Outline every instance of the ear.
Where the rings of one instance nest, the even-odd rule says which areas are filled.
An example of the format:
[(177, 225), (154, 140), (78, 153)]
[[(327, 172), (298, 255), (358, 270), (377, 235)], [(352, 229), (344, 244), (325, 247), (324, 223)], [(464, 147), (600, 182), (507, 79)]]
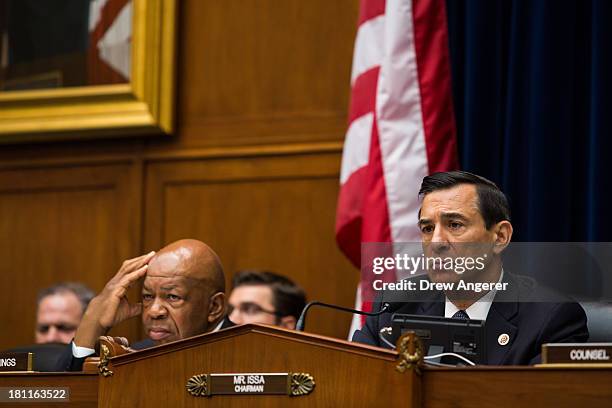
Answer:
[(209, 303), (208, 317), (207, 318), (208, 322), (211, 323), (218, 321), (225, 315), (226, 307), (226, 297), (225, 293), (221, 292), (217, 292), (210, 298)]
[(295, 329), (296, 325), (297, 322), (295, 317), (293, 316), (285, 316), (281, 318), (280, 319), (278, 326), (289, 329)]
[(512, 238), (513, 228), (510, 222), (505, 220), (496, 224), (493, 228), (495, 235), (495, 239), (494, 243), (493, 252), (498, 255), (502, 253), (509, 244)]

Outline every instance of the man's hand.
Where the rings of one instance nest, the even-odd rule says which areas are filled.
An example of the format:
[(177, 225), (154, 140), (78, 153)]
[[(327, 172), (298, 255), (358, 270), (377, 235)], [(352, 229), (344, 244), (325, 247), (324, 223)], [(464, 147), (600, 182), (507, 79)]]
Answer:
[(99, 336), (105, 335), (111, 328), (127, 319), (134, 317), (142, 313), (142, 303), (129, 304), (126, 294), (130, 287), (145, 276), (149, 261), (154, 257), (154, 251), (145, 255), (124, 261), (119, 271), (106, 285), (100, 294), (91, 301), (84, 315), (75, 335), (74, 343), (81, 347), (93, 348)]

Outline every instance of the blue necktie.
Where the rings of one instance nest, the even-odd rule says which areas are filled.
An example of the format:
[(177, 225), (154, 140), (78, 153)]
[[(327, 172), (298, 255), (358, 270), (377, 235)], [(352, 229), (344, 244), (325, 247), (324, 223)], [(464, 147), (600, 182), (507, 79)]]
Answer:
[(454, 319), (465, 320), (469, 320), (470, 318), (468, 314), (467, 314), (465, 310), (459, 310), (451, 317)]

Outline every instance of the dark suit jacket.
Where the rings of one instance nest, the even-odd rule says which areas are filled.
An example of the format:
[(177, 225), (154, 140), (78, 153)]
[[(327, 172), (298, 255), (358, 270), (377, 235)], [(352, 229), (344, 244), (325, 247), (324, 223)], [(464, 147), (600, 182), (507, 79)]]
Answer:
[[(72, 344), (69, 344), (64, 350), (61, 357), (58, 362), (56, 371), (81, 371), (86, 357), (82, 358), (77, 358), (72, 355)], [(141, 350), (152, 347), (155, 345), (153, 340), (148, 338), (131, 345), (130, 347), (135, 350)], [(234, 323), (230, 321), (228, 317), (226, 316), (223, 321), (220, 330), (234, 326)]]
[[(584, 311), (579, 304), (538, 285), (530, 278), (505, 272), (503, 281), (509, 283), (507, 291), (498, 291), (491, 306), (485, 323), (487, 364), (492, 365), (523, 365), (540, 363), (541, 344), (555, 342), (586, 342), (588, 338), (587, 319)], [(391, 312), (374, 317), (368, 317), (363, 328), (355, 332), (351, 340), (381, 347), (389, 347), (379, 339), (379, 332), (382, 328), (391, 326)], [(438, 316), (444, 316), (445, 304), (445, 295), (441, 292), (436, 292), (428, 301), (405, 303), (394, 313)], [(498, 344), (498, 336), (504, 333), (510, 336), (510, 342), (504, 346)], [(373, 311), (379, 311), (385, 298), (384, 292), (373, 306)], [(547, 300), (554, 299), (559, 300), (552, 302)]]
[(47, 343), (45, 344), (37, 344), (26, 346), (17, 347), (6, 351), (9, 352), (29, 352), (33, 353), (33, 370), (41, 372), (50, 372), (57, 371), (58, 363), (67, 345), (60, 343)]

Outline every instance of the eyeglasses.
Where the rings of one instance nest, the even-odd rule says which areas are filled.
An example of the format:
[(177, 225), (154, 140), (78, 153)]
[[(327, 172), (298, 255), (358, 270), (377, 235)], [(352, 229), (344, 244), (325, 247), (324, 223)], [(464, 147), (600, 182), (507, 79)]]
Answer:
[(66, 324), (54, 324), (46, 325), (48, 324), (37, 325), (36, 331), (40, 333), (44, 334), (48, 332), (49, 331), (51, 327), (55, 327), (57, 331), (68, 333), (73, 331), (77, 329), (77, 326)]
[(265, 313), (270, 314), (281, 317), (282, 315), (275, 311), (267, 310), (256, 304), (251, 302), (244, 302), (236, 306), (228, 304), (228, 315), (231, 315), (233, 311), (237, 309), (240, 313), (245, 315), (252, 316), (261, 313)]

